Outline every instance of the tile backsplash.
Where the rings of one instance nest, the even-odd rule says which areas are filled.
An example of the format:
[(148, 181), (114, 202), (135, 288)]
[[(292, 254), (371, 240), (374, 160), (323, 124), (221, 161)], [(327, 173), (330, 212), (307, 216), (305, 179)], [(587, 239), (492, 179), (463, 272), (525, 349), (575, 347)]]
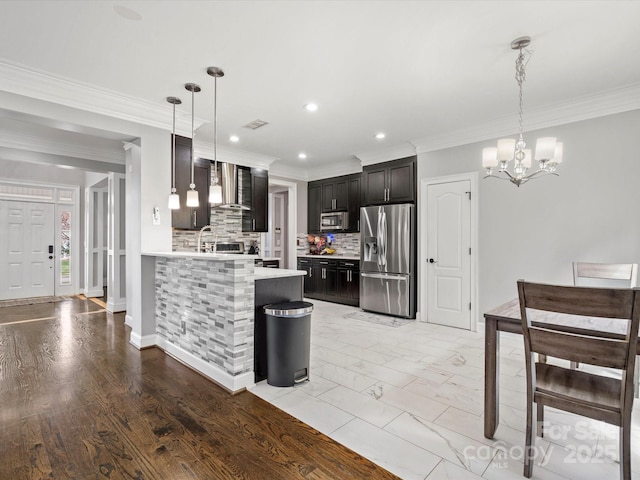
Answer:
[[(242, 232), (242, 215), (240, 211), (217, 208), (211, 208), (210, 222), (217, 237), (217, 242), (228, 242), (239, 241), (244, 242), (245, 252), (248, 252), (251, 242), (256, 242), (261, 247), (260, 243), (261, 239), (260, 233), (248, 232)], [(173, 230), (172, 239), (172, 250), (178, 252), (191, 252), (197, 250), (197, 242), (199, 231), (185, 230)], [(208, 230), (202, 234), (202, 242), (213, 242), (214, 234)]]
[[(354, 256), (360, 256), (360, 233), (333, 233), (334, 240), (331, 246), (336, 250), (336, 254)], [(308, 234), (304, 233), (298, 233), (297, 238), (298, 242), (296, 254), (301, 255), (310, 254), (310, 245), (308, 239)], [(322, 234), (318, 236), (326, 237), (326, 234)]]

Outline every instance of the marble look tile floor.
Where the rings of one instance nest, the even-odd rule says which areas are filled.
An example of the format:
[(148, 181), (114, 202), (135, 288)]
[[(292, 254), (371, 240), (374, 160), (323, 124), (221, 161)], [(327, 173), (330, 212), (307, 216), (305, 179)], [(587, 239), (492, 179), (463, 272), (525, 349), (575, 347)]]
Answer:
[[(501, 333), (500, 424), (493, 441), (483, 437), (483, 392), (484, 332), (471, 332), (419, 322), (413, 322), (396, 328), (343, 317), (359, 309), (313, 300), (314, 308), (312, 319), (310, 382), (291, 388), (272, 387), (264, 381), (251, 388), (252, 392), (404, 479), (485, 479), (489, 480), (522, 479), (522, 454), (526, 413), (524, 364), (522, 336)], [(548, 423), (544, 439), (537, 438), (536, 449), (537, 458), (533, 478), (549, 480), (565, 479), (594, 480), (618, 477), (618, 428), (548, 408), (545, 419)], [(634, 406), (632, 441), (632, 476), (640, 478), (640, 401)]]

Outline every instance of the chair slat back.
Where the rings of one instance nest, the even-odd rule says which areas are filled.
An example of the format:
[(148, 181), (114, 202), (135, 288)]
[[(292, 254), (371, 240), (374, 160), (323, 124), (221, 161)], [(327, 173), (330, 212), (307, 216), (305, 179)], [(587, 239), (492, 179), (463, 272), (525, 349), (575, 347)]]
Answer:
[(527, 308), (575, 315), (606, 318), (631, 319), (634, 293), (631, 289), (585, 287), (562, 286), (530, 283), (526, 283), (526, 288), (521, 297), (521, 305), (524, 299)]
[[(620, 264), (600, 263), (574, 262), (573, 267), (574, 285), (582, 285), (589, 280), (603, 280), (624, 281), (626, 287), (637, 287), (637, 278), (638, 264)], [(612, 285), (601, 285), (604, 286), (614, 286)]]
[(531, 326), (529, 329), (532, 352), (575, 362), (588, 364), (611, 368), (622, 369), (626, 366), (628, 343), (623, 340), (594, 337), (555, 331), (539, 327)]
[[(640, 317), (640, 289), (632, 289), (560, 286), (524, 282), (519, 279), (518, 287), (526, 354), (537, 353), (576, 362), (612, 368), (624, 369), (628, 366), (629, 357), (635, 358), (636, 347)], [(620, 339), (620, 333), (598, 331), (594, 336), (563, 331), (532, 325), (529, 313), (529, 309), (590, 317), (612, 318), (627, 320), (626, 338)]]

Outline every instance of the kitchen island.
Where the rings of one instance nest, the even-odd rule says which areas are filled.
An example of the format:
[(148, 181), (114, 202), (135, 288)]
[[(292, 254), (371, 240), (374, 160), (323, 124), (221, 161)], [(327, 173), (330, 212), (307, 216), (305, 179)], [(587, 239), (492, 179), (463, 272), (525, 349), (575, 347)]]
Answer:
[[(240, 391), (254, 384), (256, 286), (259, 281), (260, 289), (270, 290), (268, 283), (272, 281), (277, 283), (289, 278), (286, 289), (280, 285), (275, 291), (280, 290), (277, 299), (289, 295), (295, 299), (301, 294), (304, 271), (254, 267), (255, 255), (176, 252), (149, 252), (142, 255), (143, 304), (143, 326), (141, 338), (132, 338), (130, 342), (139, 348), (156, 346), (203, 374), (233, 393)], [(267, 296), (261, 300), (271, 302)]]

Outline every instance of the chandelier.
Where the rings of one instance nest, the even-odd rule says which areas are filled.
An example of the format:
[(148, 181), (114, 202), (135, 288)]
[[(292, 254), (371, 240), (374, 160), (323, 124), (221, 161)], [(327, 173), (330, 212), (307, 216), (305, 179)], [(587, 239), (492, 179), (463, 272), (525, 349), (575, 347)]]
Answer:
[[(532, 52), (526, 49), (532, 39), (527, 36), (516, 38), (511, 43), (511, 48), (520, 51), (515, 63), (516, 71), (515, 76), (519, 89), (519, 135), (518, 140), (512, 139), (500, 139), (495, 147), (484, 148), (482, 154), (482, 164), (488, 173), (484, 178), (495, 178), (510, 181), (518, 187), (531, 179), (538, 178), (548, 175), (558, 175), (556, 171), (557, 165), (562, 162), (563, 146), (561, 142), (557, 142), (555, 137), (543, 137), (536, 140), (535, 159), (538, 163), (538, 169), (531, 172), (532, 160), (532, 154), (531, 149), (527, 149), (523, 136), (523, 85), (526, 75), (525, 68), (531, 56)], [(509, 167), (513, 159), (513, 164), (510, 172)], [(493, 170), (498, 166), (497, 175)]]

